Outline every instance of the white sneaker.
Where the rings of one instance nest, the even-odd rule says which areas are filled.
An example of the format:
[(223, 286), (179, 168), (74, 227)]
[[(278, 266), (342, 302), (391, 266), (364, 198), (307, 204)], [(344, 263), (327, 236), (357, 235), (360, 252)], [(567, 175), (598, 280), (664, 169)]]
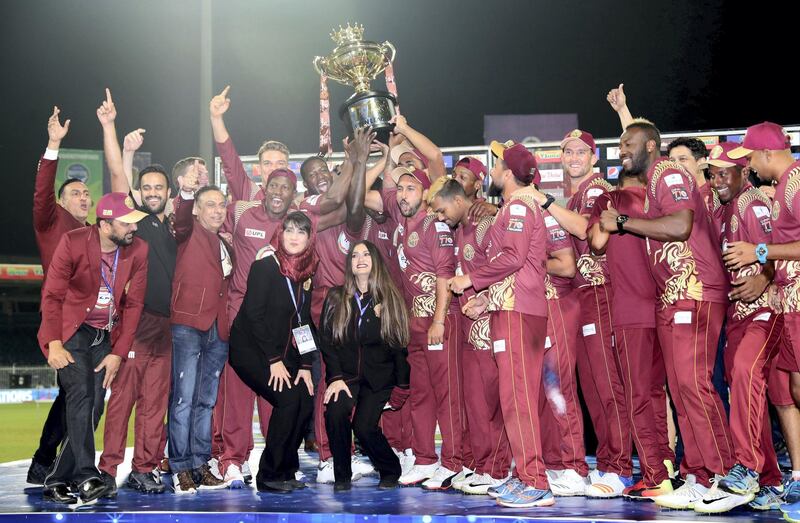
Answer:
[(367, 460), (360, 458), (356, 455), (352, 455), (351, 462), (351, 469), (353, 477), (351, 481), (355, 481), (359, 479), (364, 476), (371, 474), (375, 472), (375, 470), (371, 463)]
[(695, 505), (710, 489), (696, 482), (696, 476), (688, 473), (685, 483), (677, 489), (670, 493), (657, 496), (653, 499), (656, 505), (667, 508), (682, 510), (693, 510)]
[(439, 467), (439, 463), (434, 463), (429, 465), (418, 465), (416, 464), (412, 466), (408, 473), (402, 475), (399, 479), (399, 483), (406, 486), (416, 485), (431, 478)]
[(400, 459), (401, 469), (401, 476), (409, 473), (415, 464), (415, 456), (413, 453), (412, 449), (405, 449)]
[(446, 490), (452, 487), (452, 482), (458, 475), (458, 473), (440, 465), (438, 467), (430, 478), (422, 483), (422, 488), (426, 490)]
[(327, 484), (334, 483), (335, 481), (333, 466), (333, 458), (329, 458), (328, 460), (319, 462), (316, 479), (317, 483)]
[(306, 477), (304, 473), (300, 470), (297, 470), (295, 474), (295, 480), (304, 482), (306, 481)]
[(564, 471), (565, 470), (546, 469), (546, 476), (549, 482), (551, 482), (557, 480), (561, 475)]
[[(585, 488), (585, 496), (595, 498), (612, 498), (621, 496), (625, 488), (631, 485), (624, 484), (619, 474), (607, 472), (602, 474), (597, 481), (592, 482), (589, 486)], [(628, 482), (632, 484), (629, 477)]]
[(451, 486), (456, 490), (463, 491), (463, 487), (467, 485), (475, 474), (473, 470), (466, 467), (463, 467), (461, 471), (451, 480)]
[(245, 483), (251, 483), (253, 478), (252, 474), (251, 469), (248, 462), (246, 461), (242, 464), (241, 469), (242, 474)]
[(750, 503), (755, 498), (755, 494), (751, 493), (744, 495), (734, 494), (726, 491), (720, 488), (718, 483), (715, 483), (706, 493), (702, 498), (694, 503), (694, 510), (699, 513), (721, 513), (729, 511), (736, 507)]
[(595, 469), (594, 469), (589, 472), (587, 479), (589, 484), (595, 483), (595, 482), (599, 481), (602, 476), (602, 474), (599, 470)]
[(463, 486), (462, 490), (465, 494), (474, 495), (487, 495), (488, 488), (496, 487), (503, 484), (508, 478), (496, 479), (492, 478), (487, 472), (483, 474), (473, 474), (471, 481)]
[(245, 487), (245, 483), (244, 478), (242, 472), (239, 467), (234, 464), (230, 464), (227, 468), (225, 473), (224, 478), (220, 478), (226, 483), (227, 483), (229, 488), (234, 489), (240, 489)]
[(212, 457), (207, 463), (209, 467), (211, 473), (218, 479), (223, 480), (223, 476), (220, 471), (219, 462), (217, 458)]
[(566, 497), (573, 496), (585, 496), (588, 485), (587, 479), (581, 476), (574, 470), (568, 469), (561, 471), (557, 471), (560, 473), (555, 477), (551, 477), (548, 473), (548, 479), (553, 495)]

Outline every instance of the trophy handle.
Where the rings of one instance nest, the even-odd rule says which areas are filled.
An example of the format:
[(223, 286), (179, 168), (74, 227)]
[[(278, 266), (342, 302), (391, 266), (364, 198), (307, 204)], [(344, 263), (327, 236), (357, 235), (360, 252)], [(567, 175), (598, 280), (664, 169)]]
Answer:
[(316, 71), (320, 76), (327, 75), (325, 70), (326, 62), (326, 58), (319, 56), (315, 56), (313, 60), (313, 65)]
[[(385, 41), (382, 45), (383, 51), (384, 49), (384, 54), (388, 59), (389, 62), (393, 62), (396, 52), (396, 50), (394, 46), (391, 42), (387, 41)], [(390, 53), (390, 57), (386, 53), (387, 49)]]

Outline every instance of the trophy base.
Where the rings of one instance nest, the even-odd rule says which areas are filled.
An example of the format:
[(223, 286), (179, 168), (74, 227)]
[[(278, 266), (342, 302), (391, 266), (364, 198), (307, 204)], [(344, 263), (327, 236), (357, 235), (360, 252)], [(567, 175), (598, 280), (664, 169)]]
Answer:
[(377, 134), (377, 139), (384, 143), (388, 142), (389, 135), (394, 126), (390, 121), (395, 115), (396, 98), (391, 94), (385, 91), (368, 91), (356, 93), (347, 99), (339, 111), (339, 116), (346, 124), (348, 128), (348, 133), (351, 137), (355, 129), (370, 125)]

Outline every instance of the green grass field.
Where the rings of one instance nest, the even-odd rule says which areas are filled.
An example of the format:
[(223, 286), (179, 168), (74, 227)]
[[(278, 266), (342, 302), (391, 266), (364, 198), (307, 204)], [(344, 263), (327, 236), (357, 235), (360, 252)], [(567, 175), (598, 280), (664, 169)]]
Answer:
[[(38, 442), (44, 422), (51, 406), (51, 402), (32, 402), (20, 404), (0, 405), (0, 463), (22, 459), (30, 458), (38, 446)], [(102, 444), (105, 416), (100, 420), (100, 424), (95, 434), (95, 440), (96, 450), (102, 450)], [(131, 417), (128, 430), (128, 446), (133, 446), (133, 416)]]

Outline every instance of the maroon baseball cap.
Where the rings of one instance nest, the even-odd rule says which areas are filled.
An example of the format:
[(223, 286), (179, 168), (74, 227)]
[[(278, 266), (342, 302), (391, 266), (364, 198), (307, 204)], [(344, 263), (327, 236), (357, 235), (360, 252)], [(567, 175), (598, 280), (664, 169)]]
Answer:
[(748, 156), (755, 150), (783, 150), (790, 149), (791, 145), (790, 139), (786, 134), (780, 125), (770, 122), (765, 122), (751, 126), (747, 130), (742, 145), (729, 152), (728, 156), (733, 159), (736, 159)]
[(416, 157), (423, 165), (426, 169), (428, 166), (428, 160), (423, 156), (419, 150), (413, 147), (408, 142), (404, 142), (392, 148), (390, 155), (392, 161), (396, 164), (400, 164), (400, 158), (404, 153), (409, 153)]
[(532, 183), (538, 185), (540, 181), (540, 174), (537, 167), (537, 162), (533, 154), (522, 144), (510, 140), (504, 143), (493, 141), (490, 147), (493, 154), (504, 161), (513, 174), (521, 183), (526, 184)]
[(456, 163), (455, 167), (462, 166), (466, 168), (474, 174), (478, 179), (482, 181), (487, 173), (486, 167), (481, 161), (476, 158), (469, 156), (467, 156), (462, 158)]
[(96, 206), (96, 215), (97, 219), (116, 220), (126, 223), (135, 223), (146, 217), (146, 213), (135, 209), (133, 200), (128, 194), (121, 192), (112, 192), (101, 197)]
[(267, 185), (273, 178), (281, 176), (288, 178), (294, 185), (296, 188), (297, 184), (297, 177), (295, 173), (291, 169), (285, 168), (279, 168), (272, 171), (268, 176), (266, 181)]
[(561, 147), (562, 151), (569, 141), (577, 140), (582, 142), (590, 148), (593, 153), (596, 149), (596, 143), (594, 139), (592, 134), (585, 131), (579, 129), (575, 129), (565, 135), (561, 142)]
[(734, 142), (721, 142), (712, 148), (706, 161), (707, 164), (723, 168), (733, 167), (737, 165), (743, 167), (747, 165), (746, 157), (732, 158), (728, 155), (739, 146)]
[(399, 172), (400, 167), (394, 171), (399, 171), (398, 181), (403, 176), (408, 176), (412, 177), (422, 185), (424, 189), (429, 189), (431, 186), (431, 182), (427, 174), (423, 170), (417, 169), (411, 170), (406, 168), (402, 168), (403, 172)]

